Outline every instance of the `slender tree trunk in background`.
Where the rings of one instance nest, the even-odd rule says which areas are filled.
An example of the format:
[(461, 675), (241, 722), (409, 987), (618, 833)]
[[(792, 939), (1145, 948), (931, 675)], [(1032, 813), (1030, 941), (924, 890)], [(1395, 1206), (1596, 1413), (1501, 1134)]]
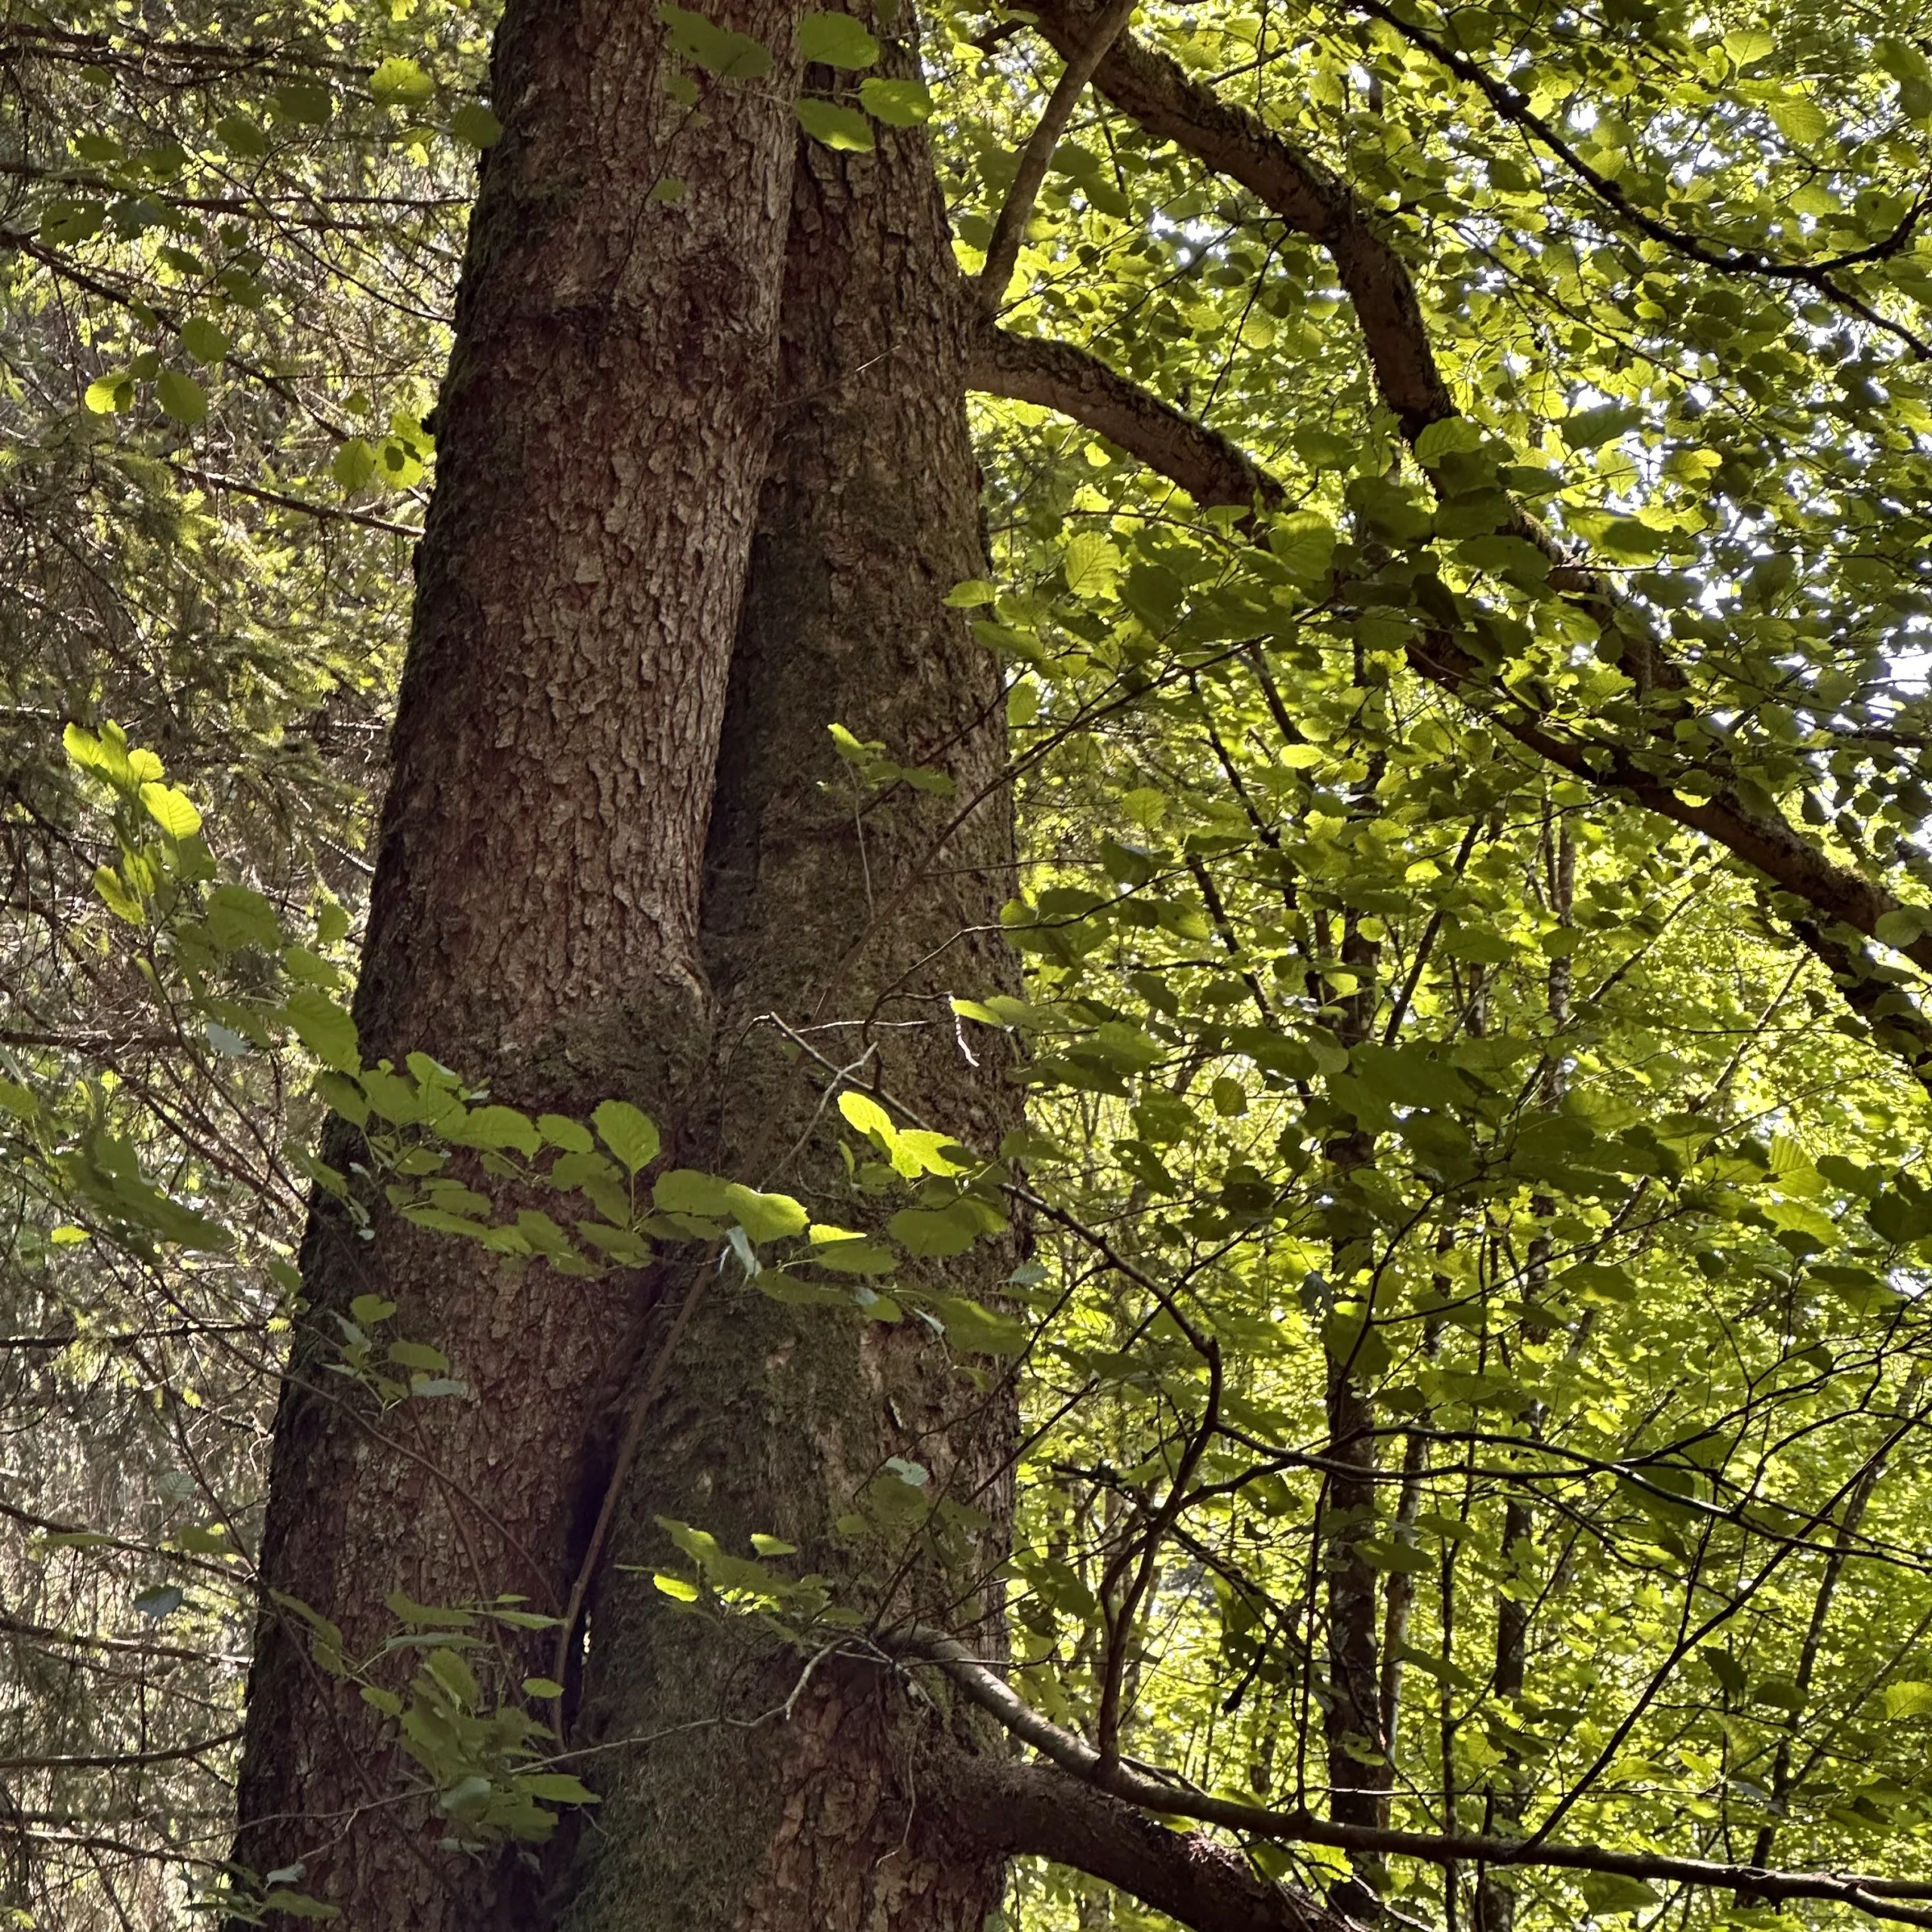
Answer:
[[(1534, 1549), (1535, 1515), (1529, 1500), (1519, 1491), (1506, 1505), (1503, 1540), (1504, 1567), (1511, 1581), (1498, 1601), (1494, 1688), (1497, 1697), (1518, 1703), (1526, 1689), (1532, 1610), (1527, 1570)], [(1561, 1106), (1568, 1088), (1560, 1035), (1570, 1020), (1572, 971), (1567, 956), (1552, 958), (1546, 977), (1546, 1010), (1557, 1036), (1546, 1060), (1538, 1098), (1552, 1112)], [(1550, 863), (1546, 891), (1548, 906), (1561, 926), (1570, 924), (1574, 894), (1576, 841), (1573, 822), (1564, 815), (1546, 848)], [(1484, 1827), (1514, 1836), (1521, 1823), (1527, 1796), (1521, 1754), (1509, 1749), (1491, 1792)], [(1513, 1881), (1486, 1871), (1476, 1890), (1475, 1932), (1513, 1932), (1516, 1899)], [(1547, 1288), (1552, 1244), (1547, 1233), (1539, 1233), (1530, 1244), (1524, 1299), (1534, 1309)], [(1524, 1321), (1524, 1340), (1538, 1344), (1548, 1337), (1548, 1326), (1533, 1315)], [(1540, 1436), (1544, 1411), (1540, 1403), (1531, 1404), (1523, 1419), (1529, 1435)], [(1532, 1212), (1548, 1217), (1555, 1204), (1546, 1195), (1532, 1200)]]
[[(506, 1103), (569, 1112), (617, 1096), (660, 1112), (683, 1069), (703, 1063), (709, 1043), (697, 934), (702, 859), (732, 638), (769, 448), (780, 290), (795, 149), (790, 0), (729, 0), (727, 21), (772, 47), (775, 71), (755, 88), (723, 89), (688, 120), (662, 91), (660, 35), (649, 10), (595, 0), (512, 0), (497, 32), (493, 91), (508, 130), (485, 168), (457, 305), (456, 347), (439, 410), (439, 473), (424, 538), (357, 1010), (365, 1062), (423, 1050)], [(308, 1311), (278, 1417), (263, 1566), (266, 1583), (340, 1624), (352, 1655), (370, 1654), (391, 1626), (388, 1592), (441, 1604), (520, 1592), (540, 1610), (561, 1609), (581, 1543), (586, 1423), (629, 1317), (635, 1283), (560, 1279), (538, 1263), (519, 1273), (472, 1244), (415, 1230), (380, 1213), (366, 1242), (324, 1201), (303, 1254)], [(250, 1689), (238, 1856), (260, 1871), (306, 1859), (305, 1888), (338, 1905), (354, 1932), (472, 1932), (528, 1924), (513, 1860), (463, 1860), (438, 1847), (445, 1824), (427, 1804), (395, 1801), (412, 1772), (354, 1689), (316, 1669), (300, 1624), (266, 1616)], [(392, 1332), (439, 1346), (472, 1392), (378, 1415), (328, 1374), (337, 1309), (368, 1290), (398, 1304)], [(549, 1632), (507, 1641), (496, 1694), (550, 1667)], [(675, 208), (647, 202), (653, 180), (674, 170), (690, 186)]]
[[(1378, 1415), (1355, 1349), (1330, 1347), (1326, 1360), (1328, 1475), (1325, 1512), (1331, 1525), (1324, 1554), (1327, 1583), (1327, 1703), (1324, 1714), (1332, 1819), (1340, 1823), (1368, 1826), (1384, 1824), (1390, 1774), (1381, 1724), (1378, 1572), (1360, 1548), (1377, 1527)], [(1337, 1037), (1351, 1048), (1371, 1037), (1377, 1004), (1376, 980), (1380, 948), (1360, 934), (1358, 915), (1346, 914), (1341, 961), (1358, 975), (1358, 989), (1337, 998)], [(1374, 1159), (1374, 1137), (1360, 1128), (1331, 1142), (1327, 1153), (1338, 1186)], [(1350, 1910), (1370, 1909), (1382, 1881), (1379, 1861), (1359, 1858), (1357, 1882), (1337, 1890), (1337, 1901)]]
[[(709, 1093), (691, 1115), (693, 1158), (803, 1198), (817, 1219), (861, 1226), (902, 1204), (854, 1194), (835, 1146), (843, 1123), (823, 1099), (831, 1076), (760, 1017), (774, 1012), (820, 1053), (980, 1151), (993, 1152), (1018, 1116), (998, 1038), (979, 1032), (967, 1057), (946, 995), (1007, 983), (1013, 968), (989, 930), (1011, 882), (1002, 705), (995, 666), (941, 600), (955, 581), (983, 574), (977, 479), (962, 406), (966, 316), (924, 137), (881, 128), (874, 155), (804, 149), (796, 174), (783, 312), (783, 401), (735, 657), (708, 868), (704, 954), (721, 1014)], [(827, 1574), (854, 1608), (930, 1618), (995, 1654), (1004, 1641), (994, 1568), (1007, 1552), (1014, 1410), (1001, 1361), (958, 1355), (921, 1319), (888, 1324), (772, 1300), (728, 1270), (699, 1301), (623, 1495), (617, 1557), (591, 1614), (583, 1736), (645, 1740), (599, 1760), (605, 1801), (582, 1836), (582, 1876), (564, 1921), (574, 1932), (976, 1931), (998, 1899), (999, 1860), (921, 1804), (921, 1737), (949, 1720), (871, 1666), (823, 1660), (789, 1707), (807, 1660), (749, 1617), (721, 1624), (675, 1611), (647, 1573), (680, 1563), (659, 1517), (701, 1524), (739, 1556), (759, 1531), (799, 1546), (780, 1569)], [(956, 787), (945, 799), (905, 786), (862, 798), (827, 734), (835, 721), (904, 762), (943, 767)], [(925, 1266), (931, 1285), (983, 1296), (1012, 1265), (1011, 1240)], [(883, 1466), (890, 1457), (931, 1472), (917, 1489)], [(881, 71), (916, 72), (912, 48), (898, 42)]]

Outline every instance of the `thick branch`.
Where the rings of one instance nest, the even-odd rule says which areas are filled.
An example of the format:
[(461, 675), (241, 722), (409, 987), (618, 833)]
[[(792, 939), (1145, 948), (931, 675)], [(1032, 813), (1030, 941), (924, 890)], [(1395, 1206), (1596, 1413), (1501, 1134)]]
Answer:
[[(1250, 189), (1287, 224), (1315, 241), (1330, 253), (1361, 328), (1380, 392), (1411, 438), (1430, 423), (1457, 413), (1446, 380), (1436, 364), (1409, 269), (1392, 244), (1371, 222), (1352, 186), (1318, 161), (1131, 33), (1122, 33), (1098, 64), (1094, 79), (1101, 92), (1141, 125)], [(1032, 8), (1042, 32), (1065, 58), (1089, 45), (1098, 10), (1081, 0), (1043, 0)]]
[(1197, 1932), (1343, 1932), (1354, 1923), (1303, 1892), (1264, 1880), (1235, 1851), (1204, 1832), (1178, 1833), (1131, 1803), (1048, 1766), (953, 1749), (928, 1762), (925, 1772), (944, 1810), (947, 1830), (963, 1829), (989, 1849), (1004, 1854), (1038, 1856), (1106, 1882)]
[(1907, 1901), (1932, 1900), (1932, 1884), (1850, 1874), (1763, 1870), (1754, 1866), (1552, 1841), (1434, 1833), (1333, 1823), (1300, 1811), (1281, 1811), (1223, 1798), (1178, 1782), (1168, 1783), (1118, 1760), (1105, 1761), (1093, 1746), (1026, 1704), (993, 1668), (943, 1633), (915, 1628), (896, 1640), (903, 1654), (923, 1657), (940, 1667), (962, 1694), (1074, 1780), (1147, 1812), (1193, 1820), (1273, 1841), (1324, 1844), (1354, 1854), (1407, 1857), (1437, 1864), (1472, 1863), (1586, 1871), (1751, 1896), (1770, 1902), (1806, 1897), (1830, 1900), (1887, 1921), (1932, 1927), (1932, 1909)]
[(1204, 508), (1225, 505), (1278, 509), (1287, 501), (1282, 486), (1235, 445), (1115, 372), (1098, 357), (1075, 346), (1042, 337), (1023, 336), (988, 325), (977, 334), (969, 353), (967, 381), (977, 392), (1053, 409), (1116, 443), (1151, 469), (1179, 485)]
[[(1648, 810), (1709, 838), (1812, 909), (1819, 920), (1875, 938), (1878, 920), (1900, 903), (1882, 888), (1836, 863), (1779, 816), (1764, 816), (1724, 792), (1702, 798), (1676, 790), (1688, 772), (1648, 770), (1631, 747), (1570, 732), (1502, 689), (1480, 660), (1439, 629), (1426, 633), (1407, 648), (1408, 663), (1417, 673), (1466, 702), (1474, 703), (1527, 749), (1595, 789), (1621, 790)], [(1287, 500), (1282, 486), (1229, 438), (1157, 399), (1089, 352), (1069, 345), (988, 329), (974, 352), (968, 379), (977, 389), (1056, 409), (1107, 436), (1149, 466), (1183, 486), (1202, 506), (1278, 507)], [(1644, 649), (1652, 688), (1681, 688), (1683, 674), (1653, 649)], [(1932, 971), (1932, 934), (1900, 949), (1919, 966)], [(1909, 1029), (1917, 1016), (1888, 1014), (1894, 1030)], [(1924, 1031), (1918, 1052), (1932, 1053), (1932, 1030)]]

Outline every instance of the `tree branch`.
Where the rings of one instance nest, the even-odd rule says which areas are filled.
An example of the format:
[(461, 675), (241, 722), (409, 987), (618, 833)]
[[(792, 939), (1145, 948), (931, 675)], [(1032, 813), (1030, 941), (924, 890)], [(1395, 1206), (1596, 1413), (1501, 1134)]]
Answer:
[(940, 1753), (924, 1767), (945, 1810), (947, 1829), (964, 1829), (988, 1849), (1005, 1854), (1038, 1856), (1103, 1881), (1197, 1932), (1345, 1932), (1354, 1922), (1302, 1891), (1262, 1878), (1238, 1853), (1204, 1832), (1177, 1833), (1128, 1802), (1046, 1766), (955, 1749)]
[[(1374, 223), (1351, 186), (1318, 160), (1268, 128), (1250, 110), (1227, 101), (1170, 57), (1123, 32), (1099, 62), (1094, 78), (1100, 91), (1149, 132), (1168, 140), (1254, 192), (1286, 224), (1320, 244), (1331, 255), (1361, 328), (1379, 390), (1411, 438), (1431, 423), (1457, 413), (1447, 383), (1435, 361), (1409, 267)], [(1088, 45), (1097, 11), (1084, 0), (1041, 0), (1032, 8), (1044, 35), (1065, 58)]]
[[(1890, 990), (1882, 987), (1851, 998), (1854, 989), (1872, 988), (1872, 974), (1858, 971), (1852, 952), (1824, 929), (1836, 927), (1875, 938), (1878, 921), (1901, 903), (1883, 888), (1834, 861), (1783, 818), (1752, 811), (1728, 791), (1698, 798), (1677, 789), (1691, 774), (1663, 738), (1672, 720), (1660, 717), (1656, 751), (1575, 734), (1503, 688), (1480, 660), (1440, 629), (1431, 629), (1407, 647), (1407, 662), (1418, 674), (1483, 713), (1527, 749), (1595, 789), (1620, 791), (1657, 814), (1710, 838), (1808, 908), (1816, 919), (1795, 921), (1801, 938), (1829, 965), (1846, 986), (1850, 1003), (1863, 1013)], [(988, 328), (974, 346), (968, 380), (981, 391), (1054, 408), (1107, 436), (1155, 471), (1178, 483), (1203, 507), (1280, 508), (1287, 500), (1285, 488), (1228, 437), (1161, 401), (1084, 349)], [(1915, 1072), (1932, 1066), (1932, 1026), (1899, 998), (1887, 1001), (1884, 1028)], [(1654, 643), (1619, 630), (1632, 664), (1654, 689), (1681, 689), (1684, 674)], [(1932, 971), (1932, 934), (1898, 949), (1923, 968)], [(1583, 594), (1593, 593), (1588, 573), (1571, 568)]]
[(1203, 507), (1231, 505), (1276, 510), (1289, 501), (1284, 487), (1235, 443), (1114, 371), (1103, 360), (1085, 349), (1043, 337), (1020, 335), (988, 325), (977, 334), (969, 350), (966, 381), (975, 391), (1054, 410), (1115, 442), (1158, 474), (1170, 478)]
[[(1932, 1900), (1932, 1883), (1853, 1874), (1767, 1870), (1752, 1866), (1573, 1844), (1427, 1832), (1332, 1823), (1301, 1811), (1282, 1811), (1216, 1797), (1177, 1780), (1168, 1783), (1120, 1760), (1106, 1761), (1091, 1744), (1026, 1704), (990, 1665), (944, 1633), (915, 1626), (882, 1641), (938, 1666), (964, 1695), (1075, 1781), (1148, 1813), (1189, 1819), (1276, 1842), (1324, 1844), (1355, 1854), (1413, 1857), (1438, 1865), (1464, 1862), (1591, 1872), (1750, 1896), (1769, 1901), (1812, 1897), (1846, 1905), (1870, 1918), (1932, 1927), (1932, 1909), (1911, 1901)], [(1035, 1788), (1038, 1803), (1054, 1803), (1051, 1782)], [(1071, 1824), (1062, 1827), (1070, 1844), (1079, 1835)], [(1307, 1923), (1336, 1924), (1332, 1915)]]
[(1084, 47), (1067, 58), (1061, 75), (1020, 155), (1016, 174), (994, 226), (977, 288), (983, 308), (989, 313), (996, 312), (1012, 276), (1027, 224), (1057, 145), (1097, 65), (1125, 26), (1137, 0), (1108, 0)]
[(1783, 261), (1765, 254), (1719, 247), (1663, 220), (1636, 204), (1617, 181), (1590, 165), (1546, 118), (1535, 112), (1527, 96), (1451, 48), (1383, 0), (1348, 0), (1356, 10), (1386, 25), (1483, 95), (1502, 118), (1531, 134), (1618, 217), (1652, 240), (1719, 274), (1795, 282), (1807, 286), (1903, 343), (1918, 360), (1932, 360), (1932, 343), (1887, 317), (1834, 278), (1836, 271), (1892, 257), (1908, 247), (1928, 204), (1922, 194), (1887, 236), (1865, 248), (1808, 263)]

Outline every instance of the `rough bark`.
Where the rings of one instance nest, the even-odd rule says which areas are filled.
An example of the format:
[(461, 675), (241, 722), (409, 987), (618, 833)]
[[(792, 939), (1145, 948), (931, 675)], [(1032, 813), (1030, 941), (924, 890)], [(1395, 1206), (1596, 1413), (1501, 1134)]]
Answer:
[[(783, 408), (737, 645), (706, 879), (704, 955), (720, 1006), (719, 1050), (691, 1124), (693, 1158), (798, 1195), (819, 1219), (858, 1226), (900, 1204), (854, 1194), (838, 1155), (827, 1063), (906, 1102), (975, 1150), (994, 1151), (1017, 1116), (997, 1041), (961, 1046), (946, 995), (1007, 981), (1011, 970), (989, 931), (1011, 863), (999, 683), (993, 663), (941, 601), (953, 583), (983, 574), (977, 483), (963, 409), (966, 319), (924, 137), (881, 128), (874, 155), (801, 153), (784, 297)], [(598, 1758), (605, 1795), (565, 1921), (575, 1932), (977, 1928), (998, 1897), (998, 1847), (952, 1842), (941, 1855), (912, 1830), (921, 1806), (918, 1742), (933, 1720), (876, 1669), (825, 1658), (799, 1690), (806, 1659), (759, 1622), (680, 1614), (641, 1574), (616, 1567), (593, 1606), (585, 1671), (584, 1740), (641, 1740)], [(728, 1272), (700, 1301), (623, 1494), (617, 1564), (679, 1567), (660, 1517), (699, 1524), (740, 1556), (757, 1531), (799, 1546), (779, 1567), (826, 1574), (855, 1609), (922, 1614), (997, 1647), (998, 1589), (986, 1579), (1005, 1549), (1012, 1400), (995, 1364), (963, 1361), (921, 1320), (869, 1323), (850, 1309), (786, 1305)], [(904, 785), (868, 794), (833, 749), (834, 721), (903, 763), (943, 768), (956, 789), (944, 799)], [(928, 1284), (983, 1294), (1012, 1266), (1010, 1240), (928, 1268)], [(931, 1471), (917, 1491), (882, 1468), (891, 1456)], [(894, 43), (884, 71), (911, 72), (912, 49)], [(875, 1526), (857, 1534), (838, 1519), (872, 1512)]]
[[(424, 539), (356, 1014), (365, 1062), (425, 1051), (505, 1103), (571, 1112), (614, 1096), (659, 1110), (681, 1067), (701, 1063), (707, 1038), (697, 933), (703, 841), (732, 636), (769, 443), (780, 288), (793, 158), (792, 0), (728, 0), (725, 21), (774, 48), (774, 73), (757, 88), (720, 89), (691, 118), (663, 91), (664, 51), (650, 11), (592, 0), (513, 0), (498, 30), (492, 90), (507, 130), (486, 165), (457, 303), (456, 347), (438, 414), (440, 468)], [(580, 1537), (587, 1429), (635, 1284), (563, 1280), (379, 1216), (362, 1243), (325, 1201), (313, 1220), (303, 1261), (308, 1309), (278, 1414), (262, 1567), (266, 1582), (337, 1622), (354, 1656), (371, 1655), (391, 1626), (388, 1592), (442, 1604), (517, 1592), (554, 1611), (568, 1594)], [(305, 1888), (339, 1905), (357, 1932), (527, 1924), (518, 1862), (452, 1857), (429, 1804), (395, 1801), (411, 1772), (353, 1687), (315, 1669), (301, 1625), (266, 1614), (251, 1687), (238, 1857), (260, 1871), (306, 1860)], [(471, 1394), (376, 1415), (327, 1374), (336, 1307), (371, 1289), (398, 1303), (395, 1331), (441, 1347)], [(549, 1633), (506, 1637), (491, 1690), (549, 1670)], [(648, 202), (653, 182), (673, 171), (690, 183), (675, 208)]]
[(1204, 1832), (1180, 1833), (1116, 1798), (1070, 1779), (1054, 1768), (953, 1749), (937, 1753), (926, 1767), (938, 1826), (953, 1845), (989, 1845), (1004, 1852), (1043, 1857), (1105, 1879), (1118, 1890), (1199, 1932), (1344, 1932), (1351, 1923), (1300, 1890), (1263, 1878), (1238, 1853)]

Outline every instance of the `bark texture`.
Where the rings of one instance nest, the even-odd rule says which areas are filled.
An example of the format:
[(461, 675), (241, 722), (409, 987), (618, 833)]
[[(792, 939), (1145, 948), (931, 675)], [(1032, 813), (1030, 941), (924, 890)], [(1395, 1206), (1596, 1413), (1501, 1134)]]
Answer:
[[(721, 1010), (718, 1054), (694, 1117), (694, 1158), (802, 1198), (818, 1219), (863, 1226), (903, 1203), (854, 1193), (836, 1149), (831, 1075), (760, 1017), (774, 1013), (823, 1060), (903, 1100), (975, 1149), (994, 1150), (1017, 1115), (995, 1038), (963, 1051), (946, 996), (1008, 981), (1012, 970), (989, 931), (1012, 860), (998, 675), (943, 595), (985, 568), (963, 398), (967, 318), (924, 136), (882, 128), (874, 155), (801, 152), (786, 281), (783, 410), (734, 664), (708, 868), (704, 953)], [(611, 1572), (590, 1617), (583, 1737), (637, 1741), (599, 1758), (605, 1801), (585, 1838), (571, 1931), (975, 1932), (998, 1898), (998, 1847), (967, 1841), (936, 1855), (918, 1835), (923, 1741), (935, 1719), (875, 1667), (826, 1657), (799, 1688), (806, 1660), (755, 1620), (680, 1614), (642, 1573)], [(827, 1574), (854, 1608), (927, 1616), (987, 1647), (1000, 1642), (998, 1588), (986, 1579), (1005, 1549), (1013, 1404), (998, 1363), (961, 1358), (921, 1320), (867, 1323), (851, 1310), (786, 1305), (727, 1273), (698, 1305), (623, 1497), (618, 1564), (682, 1567), (659, 1518), (698, 1523), (741, 1557), (755, 1531), (799, 1546), (781, 1568)], [(902, 762), (943, 768), (954, 795), (857, 786), (827, 732), (835, 721)], [(1012, 1265), (1010, 1239), (930, 1266), (929, 1285), (982, 1294)], [(912, 50), (879, 23), (888, 73), (914, 72)], [(915, 1489), (883, 1467), (893, 1456), (931, 1472)]]
[[(425, 1051), (503, 1103), (571, 1113), (614, 1096), (659, 1112), (681, 1069), (703, 1063), (709, 1042), (697, 936), (703, 844), (732, 638), (769, 448), (783, 246), (794, 158), (792, 0), (728, 0), (714, 12), (774, 50), (774, 71), (755, 88), (717, 88), (694, 117), (663, 91), (666, 54), (651, 11), (592, 0), (512, 0), (497, 34), (492, 89), (507, 132), (487, 160), (457, 304), (456, 347), (438, 412), (439, 476), (417, 562), (417, 594), (356, 1011), (365, 1063)], [(389, 1592), (438, 1605), (521, 1592), (539, 1611), (561, 1608), (581, 1539), (587, 1433), (636, 1285), (515, 1272), (470, 1244), (409, 1229), (380, 1214), (364, 1242), (324, 1201), (303, 1257), (309, 1318), (296, 1348), (277, 1421), (263, 1577), (342, 1626), (351, 1655), (368, 1657), (393, 1627)], [(338, 1905), (355, 1932), (528, 1925), (525, 1861), (452, 1857), (432, 1805), (395, 1799), (413, 1773), (354, 1688), (316, 1669), (303, 1626), (269, 1611), (260, 1634), (242, 1777), (239, 1857), (260, 1871), (306, 1860), (304, 1888)], [(377, 1415), (325, 1371), (340, 1340), (329, 1312), (370, 1290), (398, 1303), (393, 1332), (438, 1346), (472, 1392)], [(501, 1694), (549, 1667), (550, 1634), (506, 1635), (485, 1690)], [(652, 183), (673, 172), (691, 184), (676, 207), (650, 203)]]
[(1106, 1792), (1080, 1784), (1051, 1767), (977, 1754), (947, 1750), (936, 1755), (929, 1769), (945, 1830), (955, 1843), (980, 1841), (1009, 1852), (1044, 1857), (1094, 1875), (1198, 1932), (1346, 1932), (1350, 1922), (1300, 1890), (1273, 1882), (1260, 1875), (1239, 1853), (1204, 1832), (1183, 1833)]

